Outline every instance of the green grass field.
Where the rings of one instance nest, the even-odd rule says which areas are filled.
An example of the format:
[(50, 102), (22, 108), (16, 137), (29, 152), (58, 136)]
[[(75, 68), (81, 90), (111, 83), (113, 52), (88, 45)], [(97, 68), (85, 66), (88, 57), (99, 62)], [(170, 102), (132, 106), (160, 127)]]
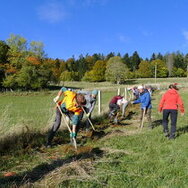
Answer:
[[(179, 116), (177, 130), (177, 138), (174, 140), (169, 140), (164, 137), (162, 133), (161, 121), (161, 114), (157, 114), (157, 105), (163, 92), (157, 91), (153, 97), (153, 122), (156, 127), (152, 130), (148, 129), (146, 121), (144, 129), (141, 132), (137, 127), (139, 123), (139, 105), (130, 105), (127, 112), (128, 118), (122, 121), (122, 126), (110, 125), (105, 117), (97, 118), (94, 120), (97, 130), (103, 134), (90, 138), (86, 137), (83, 131), (80, 132), (78, 138), (79, 147), (77, 154), (71, 146), (67, 144), (69, 140), (69, 136), (67, 130), (60, 130), (53, 142), (59, 144), (52, 148), (47, 149), (42, 146), (45, 141), (47, 130), (52, 124), (54, 117), (54, 105), (52, 100), (58, 91), (47, 91), (46, 92), (7, 94), (1, 94), (0, 97), (1, 108), (0, 113), (1, 121), (0, 126), (1, 136), (0, 149), (1, 153), (0, 168), (0, 187), (22, 186), (25, 187), (98, 187), (144, 187), (179, 188), (188, 187), (188, 151), (187, 147), (188, 127), (187, 109), (184, 117)], [(107, 110), (108, 103), (111, 97), (116, 93), (116, 89), (107, 91), (102, 94), (103, 111)], [(188, 105), (188, 90), (183, 88), (180, 92), (184, 101), (186, 110)], [(3, 177), (6, 172), (15, 172), (16, 174), (11, 177)], [(23, 129), (21, 127), (29, 127)]]

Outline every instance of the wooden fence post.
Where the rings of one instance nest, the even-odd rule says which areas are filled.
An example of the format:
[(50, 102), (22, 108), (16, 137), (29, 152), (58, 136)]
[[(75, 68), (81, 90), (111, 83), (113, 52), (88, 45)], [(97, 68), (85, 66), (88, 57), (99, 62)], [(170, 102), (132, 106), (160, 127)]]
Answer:
[(98, 94), (98, 115), (102, 114), (101, 113), (101, 91), (99, 89)]
[(117, 95), (120, 95), (120, 88), (118, 88), (117, 93)]
[(126, 101), (128, 97), (127, 96), (127, 88), (125, 88), (124, 91), (124, 97)]

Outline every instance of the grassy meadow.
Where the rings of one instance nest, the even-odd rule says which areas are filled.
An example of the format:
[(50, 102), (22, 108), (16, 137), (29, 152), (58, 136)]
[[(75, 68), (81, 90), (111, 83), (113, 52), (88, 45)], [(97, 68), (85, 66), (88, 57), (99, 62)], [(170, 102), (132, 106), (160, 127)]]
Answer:
[[(25, 93), (4, 93), (0, 94), (0, 115), (1, 119), (0, 126), (1, 137), (0, 148), (0, 187), (78, 187), (82, 188), (87, 187), (110, 187), (114, 188), (118, 187), (144, 187), (177, 188), (188, 187), (188, 151), (187, 147), (188, 127), (188, 118), (187, 114), (188, 104), (188, 89), (183, 89), (179, 90), (185, 103), (186, 115), (178, 118), (177, 131), (177, 138), (174, 140), (169, 140), (162, 135), (161, 119), (162, 115), (157, 113), (157, 106), (161, 96), (164, 91), (155, 91), (152, 102), (153, 106), (153, 112), (152, 116), (154, 129), (147, 129), (147, 122), (145, 122), (143, 130), (138, 129), (139, 121), (139, 105), (129, 105), (126, 114), (126, 118), (121, 121), (122, 126), (110, 124), (105, 116), (101, 117), (97, 117), (97, 105), (95, 111), (95, 117), (93, 120), (98, 134), (92, 134), (88, 137), (85, 132), (81, 130), (78, 136), (78, 142), (79, 146), (77, 152), (68, 144), (69, 140), (69, 135), (66, 129), (59, 130), (54, 140), (55, 147), (47, 149), (43, 147), (47, 134), (47, 130), (53, 122), (54, 118), (54, 109), (53, 98), (59, 90)], [(117, 93), (117, 87), (111, 85), (107, 86), (102, 84), (98, 86), (107, 88), (102, 94), (102, 109), (104, 113), (107, 109), (109, 100)], [(82, 82), (80, 88), (95, 88), (91, 85), (87, 85)], [(6, 172), (13, 172), (14, 176), (6, 176)], [(69, 83), (64, 83), (72, 87), (76, 86)]]

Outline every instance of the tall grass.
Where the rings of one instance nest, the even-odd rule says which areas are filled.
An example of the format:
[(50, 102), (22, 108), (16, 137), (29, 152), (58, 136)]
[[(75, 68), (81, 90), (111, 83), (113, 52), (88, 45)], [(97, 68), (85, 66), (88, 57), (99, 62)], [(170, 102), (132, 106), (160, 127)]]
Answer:
[[(47, 128), (50, 127), (54, 119), (54, 105), (51, 99), (56, 95), (57, 91), (46, 93), (35, 93), (16, 95), (12, 94), (8, 96), (3, 94), (0, 97), (1, 106), (0, 107), (1, 126), (0, 130), (3, 135), (10, 135), (0, 139), (0, 182), (1, 186), (10, 187), (14, 185), (24, 185), (40, 187), (44, 186), (63, 187), (131, 187), (169, 187), (176, 188), (188, 186), (188, 162), (187, 158), (188, 154), (187, 146), (188, 126), (188, 116), (179, 117), (177, 131), (178, 136), (175, 140), (171, 141), (164, 137), (162, 133), (162, 128), (160, 124), (161, 114), (157, 114), (157, 107), (162, 93), (159, 92), (154, 95), (153, 104), (153, 112), (152, 117), (156, 127), (152, 130), (147, 129), (147, 123), (145, 123), (145, 127), (142, 131), (138, 131), (136, 127), (138, 123), (138, 113), (132, 114), (131, 119), (127, 119), (122, 122), (126, 125), (118, 126), (109, 126), (108, 121), (101, 118), (96, 119), (95, 123), (97, 128), (103, 127), (106, 134), (102, 135), (102, 139), (93, 139), (80, 135), (79, 139), (84, 142), (84, 146), (79, 147), (82, 153), (78, 155), (72, 151), (71, 146), (67, 145), (69, 141), (69, 133), (65, 130), (59, 131), (54, 140), (55, 143), (60, 145), (50, 149), (46, 149), (41, 146), (46, 142)], [(115, 87), (112, 91), (105, 91), (102, 95), (102, 101), (104, 112), (108, 107), (108, 103), (117, 91)], [(186, 109), (188, 105), (187, 90), (180, 90)], [(9, 178), (3, 177), (3, 173), (13, 171), (17, 173), (16, 176)], [(92, 148), (101, 148), (90, 155), (90, 150), (85, 147)], [(131, 106), (130, 110), (139, 111), (139, 108)], [(98, 155), (101, 151), (102, 149), (104, 154)], [(97, 115), (97, 108), (94, 113)]]

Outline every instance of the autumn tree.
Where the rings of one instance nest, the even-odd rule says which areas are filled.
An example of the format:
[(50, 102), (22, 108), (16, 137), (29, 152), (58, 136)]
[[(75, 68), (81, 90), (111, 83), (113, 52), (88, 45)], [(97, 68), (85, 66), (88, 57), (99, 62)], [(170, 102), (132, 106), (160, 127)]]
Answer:
[(2, 83), (4, 78), (5, 78), (6, 67), (8, 66), (8, 54), (9, 46), (4, 42), (6, 41), (0, 41), (0, 87), (2, 87)]
[(155, 73), (155, 68), (157, 68), (157, 77), (164, 78), (162, 77), (167, 77), (168, 73), (168, 70), (164, 61), (160, 60), (153, 60), (151, 63), (152, 74), (154, 77)]
[(109, 81), (114, 82), (118, 84), (126, 79), (128, 70), (127, 66), (123, 63), (121, 58), (117, 56), (113, 57), (112, 57), (108, 60), (105, 73), (106, 80)]
[(153, 75), (151, 66), (150, 62), (146, 61), (142, 61), (139, 65), (139, 67), (138, 72), (141, 78), (149, 78), (153, 76), (151, 75)]
[(88, 81), (95, 82), (105, 81), (105, 76), (106, 66), (106, 62), (101, 60), (98, 60), (93, 67), (94, 68), (90, 71), (85, 73), (84, 77), (83, 78), (84, 81)]

